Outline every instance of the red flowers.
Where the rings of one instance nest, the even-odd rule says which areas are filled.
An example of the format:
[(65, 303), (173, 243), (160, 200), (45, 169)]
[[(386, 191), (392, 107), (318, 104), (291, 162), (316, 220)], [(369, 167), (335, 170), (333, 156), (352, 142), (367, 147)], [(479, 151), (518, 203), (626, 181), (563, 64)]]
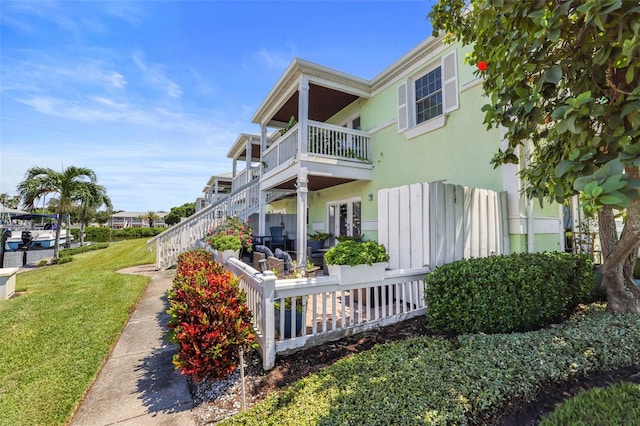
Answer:
[(485, 61), (479, 61), (477, 64), (477, 66), (478, 70), (482, 71), (486, 71), (488, 68), (488, 63)]

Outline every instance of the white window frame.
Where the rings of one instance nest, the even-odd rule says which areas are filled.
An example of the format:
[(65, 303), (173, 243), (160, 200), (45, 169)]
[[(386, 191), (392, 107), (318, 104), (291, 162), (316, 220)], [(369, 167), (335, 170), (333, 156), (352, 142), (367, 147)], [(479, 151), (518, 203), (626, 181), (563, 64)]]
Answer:
[[(397, 121), (399, 133), (403, 133), (408, 139), (411, 139), (445, 126), (446, 122), (446, 117), (450, 112), (459, 108), (459, 91), (457, 81), (457, 59), (455, 50), (433, 62), (425, 68), (421, 69), (419, 73), (415, 73), (398, 86), (398, 114)], [(419, 124), (416, 124), (416, 115), (415, 82), (437, 68), (441, 68), (443, 109), (443, 113)]]

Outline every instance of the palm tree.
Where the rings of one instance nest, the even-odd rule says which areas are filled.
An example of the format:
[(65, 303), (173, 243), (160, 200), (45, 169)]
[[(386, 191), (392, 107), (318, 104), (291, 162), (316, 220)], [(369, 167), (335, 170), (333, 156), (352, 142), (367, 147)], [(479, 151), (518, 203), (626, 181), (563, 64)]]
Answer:
[(147, 219), (149, 222), (149, 227), (153, 229), (154, 222), (160, 218), (156, 212), (154, 211), (148, 211), (148, 212), (142, 215), (141, 216), (142, 219)]
[(78, 195), (75, 197), (80, 203), (81, 210), (80, 219), (80, 242), (82, 246), (84, 243), (84, 229), (89, 218), (87, 214), (89, 210), (93, 211), (103, 205), (110, 211), (112, 208), (112, 204), (110, 199), (107, 195), (105, 187), (89, 181), (86, 186), (82, 188)]
[(54, 248), (54, 259), (59, 258), (59, 241), (64, 215), (69, 213), (74, 202), (80, 199), (82, 194), (92, 193), (89, 188), (90, 184), (96, 185), (97, 178), (93, 170), (86, 168), (71, 166), (61, 172), (56, 171), (50, 168), (36, 167), (29, 168), (25, 175), (25, 180), (18, 184), (17, 189), (26, 209), (33, 209), (38, 199), (52, 193), (58, 194), (56, 238)]

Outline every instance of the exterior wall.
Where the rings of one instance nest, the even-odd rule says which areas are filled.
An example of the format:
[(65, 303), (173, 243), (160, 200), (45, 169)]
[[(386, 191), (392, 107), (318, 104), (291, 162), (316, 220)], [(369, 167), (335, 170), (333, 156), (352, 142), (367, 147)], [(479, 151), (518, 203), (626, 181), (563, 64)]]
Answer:
[[(484, 115), (480, 109), (486, 102), (479, 85), (460, 94), (460, 108), (449, 114), (444, 127), (410, 139), (403, 134), (399, 134), (396, 122), (397, 110), (397, 87), (411, 75), (417, 74), (441, 59), (439, 55), (409, 72), (368, 100), (358, 100), (330, 119), (331, 124), (340, 124), (360, 110), (362, 129), (366, 131), (378, 129), (372, 136), (374, 179), (370, 182), (357, 182), (323, 190), (320, 194), (310, 194), (310, 223), (326, 223), (326, 202), (361, 196), (363, 225), (377, 221), (377, 193), (380, 189), (420, 182), (444, 180), (450, 183), (503, 191), (502, 172), (493, 168), (489, 162), (502, 142), (498, 129), (487, 130), (483, 123)], [(457, 52), (458, 82), (459, 87), (475, 79), (472, 67), (463, 63), (465, 52)], [(377, 231), (372, 229), (363, 231), (368, 238), (377, 239)], [(373, 200), (369, 202), (369, 194), (373, 194)], [(450, 47), (443, 55), (455, 48)]]
[[(327, 203), (358, 197), (361, 201), (361, 217), (365, 236), (370, 239), (377, 239), (377, 192), (382, 189), (417, 183), (439, 181), (459, 185), (498, 191), (509, 191), (509, 214), (511, 235), (512, 251), (528, 251), (527, 224), (528, 202), (519, 193), (521, 186), (516, 174), (519, 168), (507, 165), (494, 169), (490, 161), (503, 143), (501, 129), (487, 129), (481, 108), (489, 101), (483, 94), (481, 83), (474, 74), (475, 67), (464, 63), (465, 55), (471, 48), (454, 44), (437, 49), (427, 58), (418, 61), (392, 81), (377, 89), (370, 99), (358, 99), (328, 120), (330, 124), (341, 125), (355, 116), (360, 115), (362, 130), (371, 132), (373, 171), (373, 180), (345, 184), (308, 194), (309, 216), (308, 231), (327, 230)], [(444, 126), (408, 139), (407, 134), (398, 132), (398, 88), (412, 78), (420, 77), (434, 66), (441, 64), (441, 58), (456, 49), (456, 69), (458, 92), (458, 108), (445, 114)], [(556, 204), (541, 206), (536, 201), (533, 207), (534, 227), (538, 230), (535, 237), (535, 250), (561, 250), (560, 212)], [(290, 199), (273, 203), (268, 209), (296, 213), (296, 200)], [(558, 225), (558, 232), (553, 227), (556, 220)]]

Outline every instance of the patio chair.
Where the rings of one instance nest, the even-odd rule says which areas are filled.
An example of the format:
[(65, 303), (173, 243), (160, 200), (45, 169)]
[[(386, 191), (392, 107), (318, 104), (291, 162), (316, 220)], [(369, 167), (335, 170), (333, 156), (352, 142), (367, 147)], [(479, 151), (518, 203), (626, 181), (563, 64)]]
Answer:
[(283, 234), (283, 228), (279, 226), (270, 227), (270, 239), (269, 243), (271, 250), (275, 250), (277, 248), (284, 250), (286, 250), (286, 242), (285, 238)]
[(290, 254), (289, 253), (278, 248), (276, 248), (274, 253), (276, 258), (283, 260), (284, 266), (284, 270), (285, 274), (291, 274), (293, 271), (294, 267), (292, 258)]
[(324, 266), (324, 253), (325, 252), (321, 251), (322, 247), (322, 242), (315, 240), (311, 240), (307, 242), (307, 259), (315, 265), (321, 268)]

